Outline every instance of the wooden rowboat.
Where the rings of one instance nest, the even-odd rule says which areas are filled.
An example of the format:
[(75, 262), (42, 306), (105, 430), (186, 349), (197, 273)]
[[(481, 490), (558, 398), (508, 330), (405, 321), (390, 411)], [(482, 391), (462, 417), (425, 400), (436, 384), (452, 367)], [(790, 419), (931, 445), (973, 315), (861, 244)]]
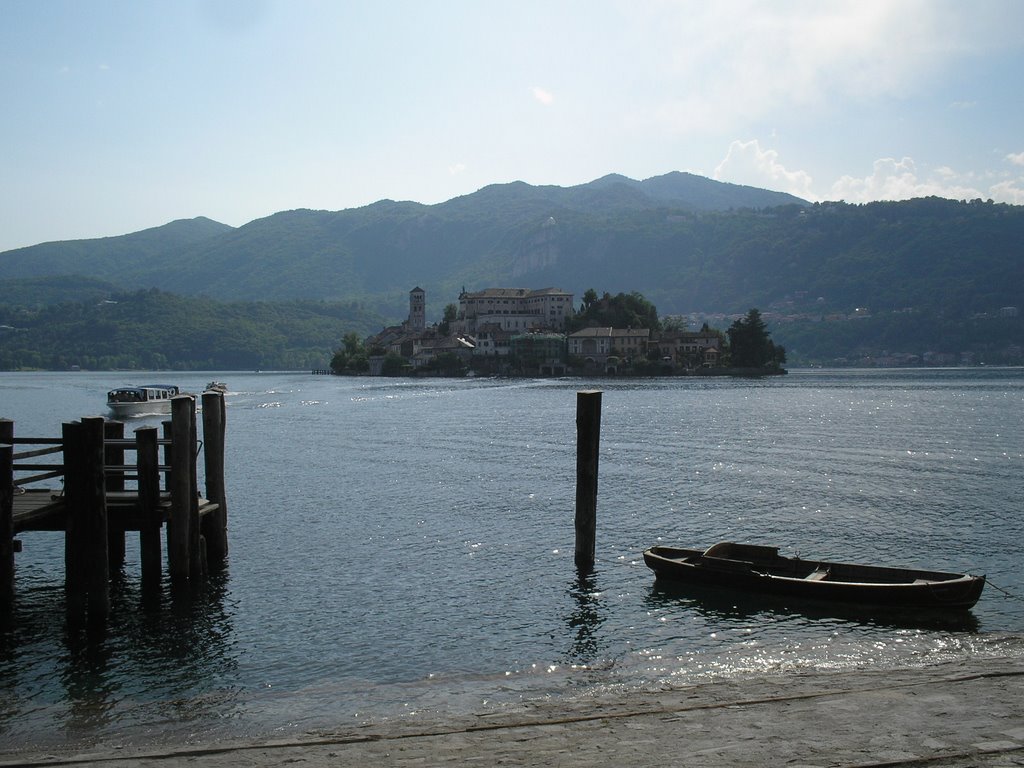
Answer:
[(655, 572), (657, 578), (677, 582), (725, 587), (755, 592), (865, 605), (922, 608), (968, 609), (978, 601), (985, 584), (985, 576), (810, 560), (780, 556), (777, 547), (721, 542), (705, 550), (657, 546), (644, 551), (645, 564)]

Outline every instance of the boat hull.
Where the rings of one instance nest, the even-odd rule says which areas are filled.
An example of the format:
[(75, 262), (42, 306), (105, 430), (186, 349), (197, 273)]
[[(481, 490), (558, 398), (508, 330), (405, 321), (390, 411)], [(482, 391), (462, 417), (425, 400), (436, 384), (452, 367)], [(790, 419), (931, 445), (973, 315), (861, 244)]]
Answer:
[(807, 560), (779, 556), (775, 548), (725, 543), (733, 548), (714, 553), (715, 547), (705, 551), (670, 547), (654, 547), (644, 552), (644, 560), (658, 578), (683, 583), (722, 587), (750, 592), (863, 605), (917, 608), (967, 610), (977, 602), (985, 585), (985, 576)]
[(112, 414), (116, 418), (123, 418), (147, 415), (159, 415), (170, 414), (171, 408), (170, 400), (163, 400), (161, 401), (156, 401), (132, 403), (108, 403), (108, 407)]

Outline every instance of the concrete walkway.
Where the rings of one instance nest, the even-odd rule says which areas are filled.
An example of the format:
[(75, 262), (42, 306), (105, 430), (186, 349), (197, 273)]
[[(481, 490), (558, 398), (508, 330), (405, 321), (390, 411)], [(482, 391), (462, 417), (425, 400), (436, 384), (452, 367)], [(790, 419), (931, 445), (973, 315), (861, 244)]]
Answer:
[(407, 721), (367, 726), (290, 741), (131, 752), (19, 755), (0, 758), (0, 766), (89, 765), (108, 768), (186, 765), (196, 768), (243, 768), (297, 764), (313, 768), (332, 766), (423, 766), (450, 765), (675, 767), (812, 766), (1024, 766), (1024, 658), (980, 660), (899, 671), (791, 674), (753, 680), (729, 681), (615, 698), (546, 703), (509, 712), (430, 723)]

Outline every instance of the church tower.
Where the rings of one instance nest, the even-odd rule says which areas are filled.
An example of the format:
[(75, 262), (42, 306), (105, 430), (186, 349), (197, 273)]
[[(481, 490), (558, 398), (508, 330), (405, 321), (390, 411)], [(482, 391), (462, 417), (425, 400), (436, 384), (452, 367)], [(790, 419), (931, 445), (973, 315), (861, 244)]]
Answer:
[(410, 302), (408, 324), (411, 331), (418, 332), (423, 332), (425, 329), (425, 291), (418, 286), (410, 291)]

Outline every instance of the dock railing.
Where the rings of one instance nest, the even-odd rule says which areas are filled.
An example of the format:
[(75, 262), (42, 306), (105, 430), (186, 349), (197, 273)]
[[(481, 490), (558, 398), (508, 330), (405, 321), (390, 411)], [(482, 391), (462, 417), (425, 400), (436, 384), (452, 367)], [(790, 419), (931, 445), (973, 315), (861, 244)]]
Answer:
[[(15, 536), (24, 531), (64, 531), (67, 605), (70, 618), (105, 618), (109, 613), (109, 574), (124, 565), (126, 531), (139, 531), (142, 587), (158, 587), (161, 581), (161, 529), (166, 523), (168, 572), (173, 587), (194, 584), (209, 570), (208, 562), (223, 563), (227, 554), (224, 460), (225, 415), (223, 394), (207, 392), (203, 394), (203, 442), (198, 441), (195, 397), (186, 394), (172, 399), (171, 419), (163, 424), (164, 438), (156, 426), (142, 426), (125, 438), (125, 423), (92, 416), (63, 424), (60, 438), (14, 436), (14, 421), (0, 418), (0, 604), (12, 604), (15, 579), (14, 555), (22, 548)], [(205, 455), (206, 499), (198, 492), (197, 461), (201, 448)], [(43, 484), (57, 479), (59, 487)], [(164, 463), (159, 461), (162, 446)]]

